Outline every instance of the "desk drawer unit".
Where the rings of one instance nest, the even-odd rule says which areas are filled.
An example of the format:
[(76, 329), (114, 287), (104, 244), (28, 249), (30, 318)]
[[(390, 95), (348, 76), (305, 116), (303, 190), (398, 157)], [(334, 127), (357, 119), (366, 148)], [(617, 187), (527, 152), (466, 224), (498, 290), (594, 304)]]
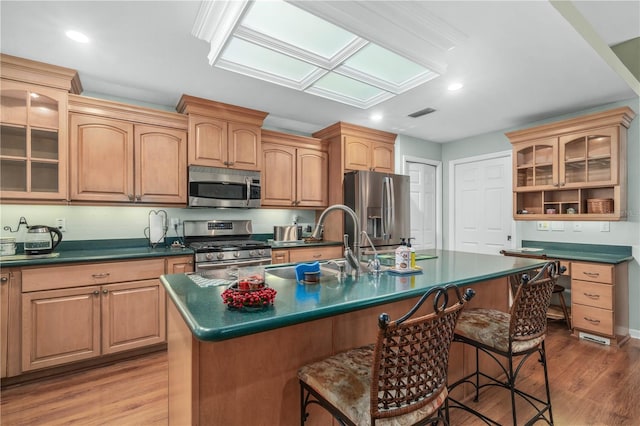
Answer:
[(605, 337), (615, 344), (622, 344), (629, 338), (628, 329), (628, 267), (626, 262), (618, 265), (581, 262), (571, 262), (571, 284), (572, 318), (575, 334), (580, 336), (580, 332), (590, 333)]

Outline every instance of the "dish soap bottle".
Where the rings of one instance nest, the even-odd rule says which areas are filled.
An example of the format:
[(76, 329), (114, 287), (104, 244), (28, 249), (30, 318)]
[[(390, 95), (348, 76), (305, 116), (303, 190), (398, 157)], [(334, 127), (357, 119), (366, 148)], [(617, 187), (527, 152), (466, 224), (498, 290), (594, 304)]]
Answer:
[(411, 237), (407, 239), (407, 247), (409, 248), (410, 254), (410, 266), (411, 270), (416, 269), (416, 255), (415, 248), (412, 247), (411, 243), (411, 239), (415, 239), (415, 237)]
[(395, 254), (395, 269), (400, 271), (404, 271), (409, 269), (410, 265), (410, 252), (404, 237), (401, 240), (401, 245), (396, 249)]

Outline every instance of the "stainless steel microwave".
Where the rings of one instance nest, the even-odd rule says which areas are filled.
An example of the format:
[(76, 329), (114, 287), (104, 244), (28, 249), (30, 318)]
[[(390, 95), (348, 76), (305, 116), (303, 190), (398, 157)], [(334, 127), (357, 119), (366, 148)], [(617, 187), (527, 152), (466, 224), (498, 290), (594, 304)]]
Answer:
[(188, 177), (188, 207), (195, 207), (254, 208), (260, 207), (261, 190), (260, 181), (260, 172), (211, 167), (195, 166), (189, 166)]

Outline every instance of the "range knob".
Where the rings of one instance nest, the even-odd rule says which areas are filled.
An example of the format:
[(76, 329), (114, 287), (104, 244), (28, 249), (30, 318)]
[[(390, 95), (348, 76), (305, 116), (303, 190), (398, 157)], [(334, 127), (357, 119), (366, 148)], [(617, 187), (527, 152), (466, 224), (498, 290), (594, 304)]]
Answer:
[(224, 259), (224, 253), (221, 252), (217, 254), (217, 259), (220, 260)]
[(212, 253), (206, 253), (205, 256), (206, 259), (210, 261), (214, 259), (214, 254)]
[(249, 256), (251, 257), (255, 257), (257, 253), (256, 252), (255, 250), (250, 250), (249, 252)]
[(260, 256), (264, 256), (265, 252), (265, 250), (263, 249), (259, 249), (259, 254)]
[(241, 252), (237, 251), (233, 253), (233, 256), (236, 258), (240, 257), (240, 253)]

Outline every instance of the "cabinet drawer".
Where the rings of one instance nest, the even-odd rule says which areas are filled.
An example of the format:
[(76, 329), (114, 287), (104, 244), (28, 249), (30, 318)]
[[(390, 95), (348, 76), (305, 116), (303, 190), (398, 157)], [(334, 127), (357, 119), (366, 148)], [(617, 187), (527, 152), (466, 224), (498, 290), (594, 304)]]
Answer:
[(575, 328), (587, 331), (592, 331), (596, 333), (612, 336), (614, 335), (614, 315), (612, 310), (602, 309), (573, 303), (572, 306), (572, 323)]
[(313, 261), (334, 259), (343, 257), (343, 251), (342, 246), (331, 246), (327, 247), (314, 247), (290, 249), (289, 254), (289, 261), (293, 263), (298, 262)]
[(164, 272), (164, 258), (159, 258), (132, 261), (96, 263), (23, 269), (22, 278), (22, 292), (28, 292), (42, 290), (67, 288), (90, 285), (98, 285), (119, 282), (159, 278)]
[(289, 250), (272, 250), (272, 263), (275, 264), (289, 263)]
[(571, 276), (573, 279), (604, 283), (613, 283), (613, 266), (605, 264), (596, 264), (588, 263), (572, 262), (571, 267)]
[(614, 285), (602, 284), (579, 280), (573, 280), (571, 284), (572, 288), (571, 293), (572, 302), (577, 304), (595, 307), (603, 309), (613, 309), (613, 305)]

